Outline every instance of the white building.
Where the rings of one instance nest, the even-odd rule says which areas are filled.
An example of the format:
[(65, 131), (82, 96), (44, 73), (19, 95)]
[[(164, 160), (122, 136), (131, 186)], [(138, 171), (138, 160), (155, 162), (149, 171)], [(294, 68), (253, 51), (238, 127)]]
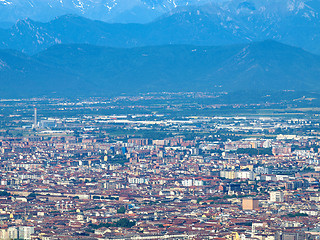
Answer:
[(11, 227), (6, 231), (8, 231), (8, 235), (9, 239), (17, 239), (18, 237), (18, 229), (15, 227)]
[(34, 227), (24, 226), (22, 226), (18, 228), (19, 238), (19, 239), (23, 239), (27, 240), (31, 239), (31, 234), (35, 233), (34, 232)]
[(186, 180), (182, 180), (182, 185), (186, 187), (197, 186), (203, 186), (204, 184), (205, 183), (201, 180), (191, 179), (184, 179)]
[(240, 172), (236, 172), (236, 178), (243, 179), (255, 180), (254, 179), (254, 173), (251, 171), (238, 171)]
[(274, 191), (270, 192), (270, 202), (284, 202), (284, 193), (281, 191)]
[(128, 180), (129, 183), (132, 184), (147, 184), (149, 183), (149, 179), (147, 178), (130, 177), (129, 177)]

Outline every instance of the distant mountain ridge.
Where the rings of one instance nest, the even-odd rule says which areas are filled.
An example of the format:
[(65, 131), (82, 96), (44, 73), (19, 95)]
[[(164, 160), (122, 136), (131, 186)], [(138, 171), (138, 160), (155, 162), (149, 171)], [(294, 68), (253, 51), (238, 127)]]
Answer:
[(51, 20), (55, 17), (68, 14), (75, 14), (92, 19), (110, 22), (118, 22), (127, 23), (131, 22), (140, 23), (144, 23), (149, 22), (162, 15), (171, 11), (179, 10), (179, 8), (189, 6), (198, 6), (208, 4), (239, 15), (255, 14), (257, 12), (271, 14), (280, 10), (283, 15), (289, 12), (297, 13), (302, 10), (311, 13), (310, 18), (314, 14), (319, 13), (319, 4), (317, 0), (266, 0), (262, 1), (244, 0), (0, 0), (0, 13), (1, 11), (0, 21), (9, 21), (14, 22), (19, 19), (31, 18), (37, 21), (47, 21)]
[(285, 45), (272, 41), (265, 41), (256, 43), (217, 47), (212, 47), (180, 45), (171, 45), (125, 49), (100, 47), (88, 45), (56, 45), (32, 57), (10, 50), (0, 50), (0, 81), (1, 85), (0, 94), (4, 97), (25, 97), (46, 95), (51, 96), (102, 96), (110, 94), (171, 91), (208, 91), (269, 90), (302, 90), (320, 92), (320, 56), (311, 54), (301, 49)]
[(174, 44), (209, 45), (215, 46), (246, 43), (271, 39), (286, 44), (299, 47), (320, 55), (320, 3), (315, 0), (267, 0), (263, 1), (243, 0), (235, 0), (211, 1), (204, 5), (195, 5), (197, 1), (187, 2), (180, 1), (180, 5), (175, 5), (176, 1), (171, 0), (162, 1), (148, 1), (149, 5), (155, 4), (159, 7), (166, 3), (176, 6), (169, 9), (165, 14), (148, 24), (112, 24), (99, 21), (95, 21), (74, 15), (65, 15), (46, 23), (37, 22), (30, 19), (19, 20), (11, 29), (0, 29), (0, 49), (15, 49), (30, 54), (36, 53), (56, 44), (88, 44), (112, 47), (137, 47), (155, 45)]
[(211, 0), (0, 0), (0, 21), (9, 21), (14, 22), (19, 19), (31, 18), (37, 21), (48, 21), (58, 16), (69, 14), (76, 14), (87, 18), (110, 22), (116, 22), (129, 23), (127, 22), (144, 23), (149, 22), (163, 14), (175, 8), (182, 6), (205, 4)]

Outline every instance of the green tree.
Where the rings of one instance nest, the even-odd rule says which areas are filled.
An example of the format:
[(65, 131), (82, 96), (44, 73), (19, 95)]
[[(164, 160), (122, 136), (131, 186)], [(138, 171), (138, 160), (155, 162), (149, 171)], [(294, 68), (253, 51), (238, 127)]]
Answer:
[(124, 206), (121, 206), (118, 210), (117, 208), (117, 213), (122, 214), (123, 214), (127, 211), (126, 210)]
[(130, 221), (130, 220), (126, 218), (123, 218), (121, 219), (115, 223), (115, 226), (118, 227), (130, 228), (136, 224), (134, 221)]

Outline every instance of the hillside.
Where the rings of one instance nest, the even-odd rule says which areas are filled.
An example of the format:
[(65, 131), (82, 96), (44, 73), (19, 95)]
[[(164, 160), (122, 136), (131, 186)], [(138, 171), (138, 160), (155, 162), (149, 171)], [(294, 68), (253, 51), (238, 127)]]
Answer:
[(227, 91), (250, 90), (281, 90), (286, 89), (293, 90), (320, 91), (320, 57), (309, 53), (301, 49), (292, 47), (272, 41), (265, 41), (256, 43), (218, 47), (205, 47), (181, 45), (171, 45), (125, 49), (100, 47), (88, 45), (57, 45), (31, 57), (14, 51), (4, 50), (0, 51), (0, 63), (1, 95), (6, 96), (76, 95), (104, 95), (113, 94), (158, 91)]
[[(155, 45), (180, 44), (210, 46), (216, 46), (247, 43), (267, 40), (271, 39), (286, 44), (299, 47), (316, 54), (320, 54), (320, 3), (316, 0), (267, 0), (263, 1), (241, 0), (231, 0), (215, 1), (211, 0), (189, 1), (135, 1), (135, 6), (129, 6), (128, 0), (117, 0), (115, 6), (109, 11), (117, 11), (119, 15), (128, 16), (137, 16), (137, 18), (149, 18), (154, 12), (158, 12), (156, 17), (151, 17), (153, 21), (118, 21), (114, 19), (108, 22), (94, 20), (94, 19), (103, 20), (95, 4), (99, 5), (103, 1), (84, 1), (82, 5), (77, 1), (54, 1), (57, 6), (53, 4), (50, 9), (57, 10), (62, 2), (73, 10), (74, 2), (84, 7), (81, 11), (68, 11), (56, 12), (48, 22), (39, 22), (38, 14), (28, 14), (9, 29), (0, 29), (0, 49), (14, 49), (30, 54), (38, 53), (55, 44), (87, 44), (111, 47), (139, 47)], [(10, 13), (10, 7), (14, 9), (18, 5), (28, 10), (29, 4), (15, 0), (11, 4), (1, 6), (4, 2), (0, 0), (0, 11), (6, 23), (0, 23), (5, 28), (11, 20), (9, 12), (6, 18), (4, 14), (6, 8)], [(45, 1), (34, 0), (33, 8), (40, 9)], [(118, 10), (122, 7), (127, 6), (128, 10)], [(41, 11), (44, 15), (49, 15), (48, 11)], [(151, 11), (150, 15), (145, 12), (146, 8)], [(135, 24), (131, 22), (142, 22), (145, 24)], [(110, 3), (115, 4), (114, 0), (106, 2)], [(64, 13), (71, 13), (71, 14), (60, 16)], [(113, 23), (120, 22), (127, 24)]]

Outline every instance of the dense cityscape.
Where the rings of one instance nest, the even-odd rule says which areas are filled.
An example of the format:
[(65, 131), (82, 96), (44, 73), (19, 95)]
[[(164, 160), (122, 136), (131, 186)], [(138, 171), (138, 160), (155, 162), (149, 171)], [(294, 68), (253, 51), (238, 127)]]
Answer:
[[(214, 104), (210, 101), (216, 97), (204, 93), (172, 94), (163, 93), (131, 97), (124, 96), (107, 99), (29, 99), (1, 100), (2, 113), (0, 147), (1, 168), (0, 193), (0, 239), (168, 239), (285, 240), (318, 239), (320, 232), (319, 218), (320, 202), (319, 184), (320, 172), (320, 122), (317, 108), (301, 108), (303, 98), (290, 103), (290, 109), (285, 108), (289, 103), (241, 104)], [(200, 113), (192, 109), (203, 109)]]
[(210, 240), (320, 240), (320, 0), (0, 0), (0, 240)]

